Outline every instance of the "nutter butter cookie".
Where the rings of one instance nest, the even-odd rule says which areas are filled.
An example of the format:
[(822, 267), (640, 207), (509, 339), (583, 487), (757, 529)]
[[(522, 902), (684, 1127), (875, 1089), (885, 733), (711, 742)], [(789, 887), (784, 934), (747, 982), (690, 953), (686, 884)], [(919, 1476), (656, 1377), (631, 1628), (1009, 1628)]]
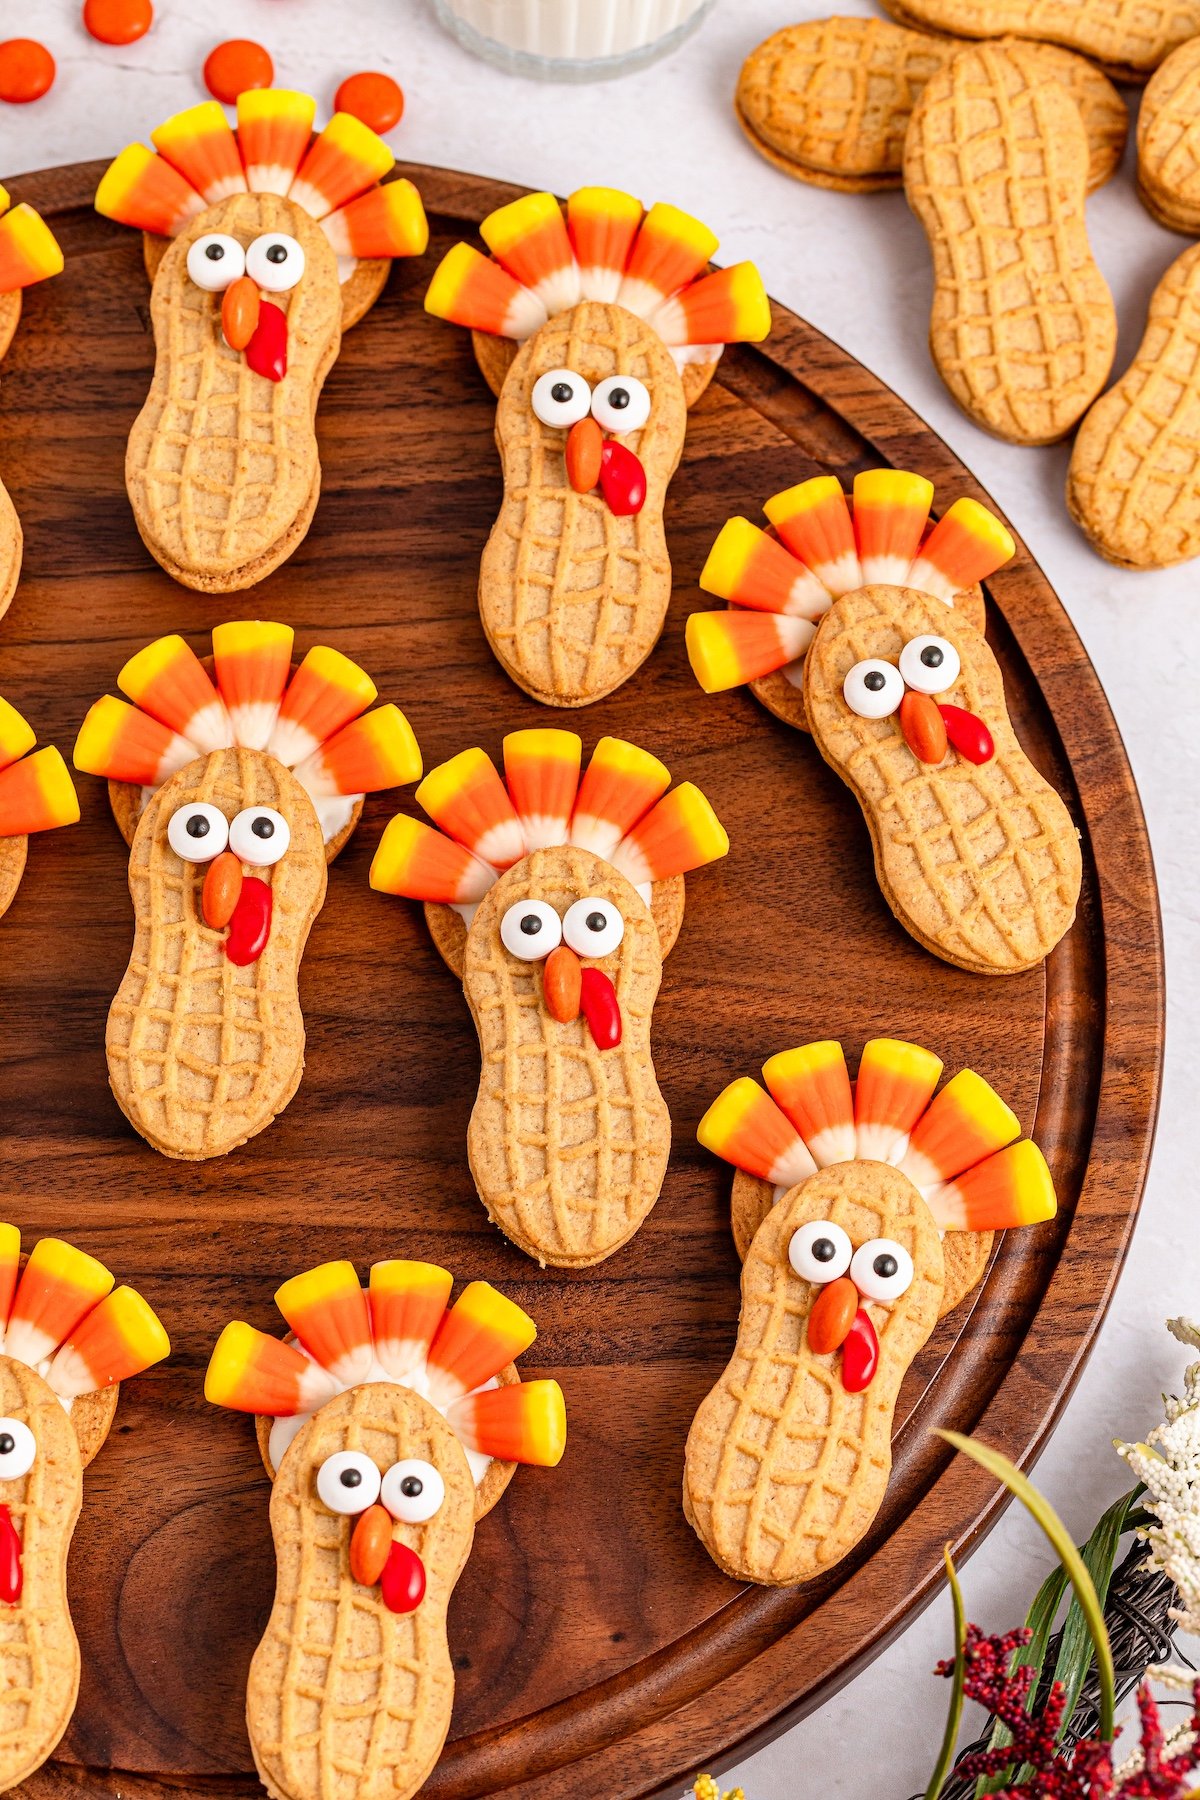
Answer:
[(1176, 45), (1200, 33), (1200, 0), (880, 0), (886, 11), (900, 23), (971, 39), (991, 39), (1008, 35), (1054, 43), (1089, 57), (1118, 79), (1143, 82)]
[(52, 745), (35, 750), (36, 737), (32, 728), (10, 703), (0, 697), (0, 918), (8, 909), (16, 895), (26, 865), (29, 834), (77, 823), (80, 815), (78, 800), (69, 771), (59, 750)]
[[(0, 359), (5, 355), (17, 328), (22, 308), (22, 293), (25, 288), (60, 273), (64, 265), (62, 252), (52, 232), (38, 213), (25, 202), (11, 207), (8, 191), (0, 185)], [(8, 492), (0, 480), (0, 617), (7, 610), (16, 588), (21, 568), (23, 540), (19, 519)]]

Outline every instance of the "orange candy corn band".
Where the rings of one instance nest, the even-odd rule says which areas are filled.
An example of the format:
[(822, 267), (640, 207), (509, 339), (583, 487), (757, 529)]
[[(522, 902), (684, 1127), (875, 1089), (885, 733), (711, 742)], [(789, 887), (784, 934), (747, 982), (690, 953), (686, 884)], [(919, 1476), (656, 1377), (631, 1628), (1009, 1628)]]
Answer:
[(448, 1408), (448, 1420), (464, 1445), (498, 1460), (547, 1467), (557, 1466), (565, 1450), (566, 1434), (565, 1408), (561, 1389), (556, 1381), (535, 1380), (515, 1385), (507, 1385), (466, 1396)]
[(50, 228), (36, 211), (24, 202), (5, 212), (7, 195), (0, 207), (0, 273), (0, 293), (19, 290), (61, 273), (64, 266), (63, 254)]
[(30, 1253), (23, 1272), (19, 1272), (20, 1234), (15, 1225), (0, 1224), (0, 1319), (5, 1320), (2, 1353), (33, 1368), (53, 1358), (45, 1377), (52, 1390), (67, 1400), (111, 1386), (141, 1372), (170, 1353), (169, 1338), (149, 1304), (129, 1286), (115, 1289), (113, 1276), (98, 1260), (60, 1239), (42, 1238)]
[(330, 1262), (285, 1282), (275, 1293), (275, 1303), (303, 1349), (344, 1386), (351, 1386), (368, 1375), (372, 1359), (372, 1325), (366, 1295), (350, 1261)]
[(207, 1400), (216, 1405), (256, 1414), (288, 1417), (313, 1409), (337, 1393), (337, 1385), (331, 1375), (291, 1345), (258, 1330), (242, 1321), (227, 1324), (212, 1352), (203, 1388)]
[(130, 1286), (116, 1288), (80, 1321), (56, 1355), (47, 1374), (48, 1385), (63, 1398), (70, 1398), (101, 1390), (141, 1372), (169, 1354), (170, 1344), (164, 1328), (146, 1301)]
[(959, 593), (991, 575), (1015, 554), (1015, 542), (1004, 526), (985, 508), (967, 497), (955, 501), (941, 522), (926, 535), (934, 489), (924, 476), (885, 468), (855, 476), (853, 510), (836, 478), (816, 476), (770, 498), (763, 509), (779, 541), (741, 517), (726, 522), (713, 545), (700, 578), (701, 587), (739, 608), (769, 614), (778, 624), (774, 632), (762, 621), (742, 614), (692, 613), (686, 625), (686, 644), (693, 672), (705, 692), (723, 691), (770, 674), (803, 656), (813, 633), (803, 642), (792, 618), (818, 620), (833, 599), (870, 582), (912, 587), (952, 605)]
[(78, 800), (71, 776), (57, 747), (47, 746), (0, 769), (0, 837), (21, 836), (78, 822), (80, 814)]
[(983, 1079), (969, 1069), (959, 1073), (934, 1097), (943, 1063), (923, 1048), (894, 1039), (877, 1039), (864, 1046), (853, 1098), (841, 1046), (826, 1040), (772, 1056), (763, 1069), (770, 1096), (748, 1077), (734, 1081), (712, 1104), (698, 1126), (698, 1141), (736, 1167), (778, 1186), (790, 1186), (822, 1166), (861, 1159), (888, 1162), (899, 1167), (920, 1190), (942, 1231), (1005, 1229), (1051, 1219), (1057, 1208), (1052, 1178), (1041, 1151), (1029, 1141), (1013, 1142), (1021, 1130), (1014, 1114)]
[(370, 1272), (369, 1299), (371, 1332), (376, 1352), (385, 1370), (399, 1378), (425, 1362), (430, 1345), (449, 1303), (452, 1286), (452, 1274), (435, 1265), (412, 1261), (394, 1260), (373, 1265)]
[(431, 1399), (444, 1404), (491, 1379), (532, 1345), (537, 1327), (524, 1311), (486, 1282), (476, 1281), (467, 1286), (453, 1307), (446, 1314), (432, 1344), (427, 1361)]
[(706, 274), (707, 265), (719, 243), (708, 227), (676, 208), (659, 202), (644, 214), (640, 201), (615, 189), (587, 187), (569, 196), (565, 217), (555, 196), (543, 192), (524, 196), (483, 219), (479, 230), (495, 261), (464, 244), (455, 245), (443, 258), (426, 293), (425, 310), (454, 324), (522, 341), (554, 315), (586, 299), (619, 304), (648, 322), (670, 348), (761, 340), (770, 330), (770, 306), (757, 271), (748, 263)]
[(207, 206), (233, 194), (247, 192), (247, 185), (236, 138), (220, 105), (213, 99), (198, 104), (172, 117), (149, 134), (155, 149), (201, 197)]

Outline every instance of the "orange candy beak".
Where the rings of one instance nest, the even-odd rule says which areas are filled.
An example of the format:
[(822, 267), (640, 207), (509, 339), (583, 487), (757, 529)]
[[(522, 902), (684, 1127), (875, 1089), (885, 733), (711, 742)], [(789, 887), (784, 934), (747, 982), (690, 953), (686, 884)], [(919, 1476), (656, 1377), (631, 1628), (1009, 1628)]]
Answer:
[(571, 425), (566, 442), (565, 459), (568, 478), (574, 491), (581, 494), (591, 493), (599, 481), (602, 467), (603, 433), (595, 418), (589, 415)]
[(353, 1530), (349, 1552), (350, 1571), (354, 1580), (364, 1587), (373, 1587), (380, 1581), (389, 1558), (392, 1541), (392, 1519), (386, 1508), (377, 1502), (360, 1515)]
[(244, 350), (250, 342), (259, 323), (261, 299), (257, 284), (248, 276), (243, 275), (231, 283), (224, 293), (221, 310), (223, 334), (230, 347), (237, 351)]
[(548, 1012), (556, 1021), (566, 1024), (577, 1018), (580, 1010), (582, 989), (582, 970), (578, 955), (565, 944), (560, 944), (546, 959), (543, 976), (543, 995)]
[(931, 766), (941, 762), (947, 753), (948, 739), (946, 723), (938, 706), (930, 695), (910, 689), (904, 695), (899, 712), (899, 721), (906, 743), (917, 759)]
[(833, 1354), (843, 1346), (856, 1316), (860, 1303), (859, 1289), (849, 1275), (843, 1275), (822, 1287), (809, 1316), (807, 1331), (808, 1345), (815, 1355)]
[(206, 925), (213, 929), (222, 929), (230, 924), (242, 890), (243, 878), (241, 861), (230, 850), (224, 850), (211, 862), (205, 876), (201, 898), (201, 910)]

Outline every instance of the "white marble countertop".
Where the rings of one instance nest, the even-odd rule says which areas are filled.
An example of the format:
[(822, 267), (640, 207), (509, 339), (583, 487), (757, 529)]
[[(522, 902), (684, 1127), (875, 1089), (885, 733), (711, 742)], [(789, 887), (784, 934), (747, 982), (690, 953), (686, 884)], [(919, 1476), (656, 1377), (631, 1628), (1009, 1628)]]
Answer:
[[(1160, 1129), (1140, 1224), (1111, 1312), (1086, 1372), (1037, 1470), (1038, 1482), (1081, 1537), (1128, 1482), (1109, 1440), (1141, 1435), (1157, 1418), (1161, 1390), (1177, 1390), (1187, 1356), (1161, 1329), (1167, 1314), (1200, 1313), (1200, 1233), (1189, 1132), (1200, 1062), (1200, 563), (1151, 574), (1122, 573), (1096, 558), (1067, 519), (1062, 497), (1067, 451), (1007, 447), (978, 432), (948, 399), (925, 348), (931, 282), (924, 238), (900, 195), (854, 198), (816, 190), (779, 175), (752, 152), (733, 121), (730, 100), (740, 60), (779, 26), (830, 11), (830, 0), (721, 0), (698, 34), (664, 64), (617, 82), (573, 89), (520, 81), (475, 60), (439, 29), (427, 0), (156, 0), (159, 18), (147, 39), (119, 50), (95, 45), (81, 29), (77, 0), (28, 0), (3, 23), (46, 41), (59, 61), (58, 82), (45, 100), (22, 110), (0, 106), (0, 168), (16, 171), (109, 154), (174, 110), (202, 98), (200, 63), (222, 37), (252, 36), (273, 51), (278, 82), (316, 93), (325, 112), (340, 78), (362, 67), (392, 71), (407, 93), (406, 117), (391, 139), (399, 155), (562, 191), (597, 179), (694, 210), (721, 233), (721, 260), (755, 259), (770, 290), (878, 373), (946, 439), (1016, 524), (1066, 605), (1108, 692), (1142, 792), (1161, 888), (1169, 973), (1168, 1044)], [(816, 1714), (725, 1777), (743, 1783), (748, 1800), (787, 1800), (817, 1792), (859, 1800), (923, 1791), (940, 1736), (947, 1693), (929, 1671), (949, 1645), (949, 1607), (943, 1595), (868, 1669)], [(1186, 243), (1153, 223), (1135, 198), (1130, 159), (1115, 181), (1088, 203), (1093, 246), (1115, 295), (1120, 319), (1119, 369), (1135, 352), (1152, 286)], [(964, 1572), (969, 1615), (994, 1630), (1016, 1623), (1047, 1567), (1045, 1547), (1021, 1513), (1011, 1507)], [(837, 11), (871, 14), (870, 0), (837, 0)]]

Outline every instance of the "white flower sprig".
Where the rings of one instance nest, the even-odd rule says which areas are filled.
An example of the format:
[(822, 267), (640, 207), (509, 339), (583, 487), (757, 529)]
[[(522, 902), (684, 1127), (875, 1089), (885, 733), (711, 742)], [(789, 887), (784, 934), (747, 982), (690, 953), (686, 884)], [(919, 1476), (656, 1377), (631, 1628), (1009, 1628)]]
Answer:
[[(1164, 1396), (1165, 1420), (1147, 1435), (1146, 1441), (1133, 1444), (1116, 1441), (1115, 1447), (1147, 1491), (1141, 1503), (1159, 1522), (1138, 1532), (1150, 1549), (1145, 1567), (1166, 1573), (1176, 1589), (1179, 1604), (1171, 1608), (1169, 1616), (1185, 1633), (1200, 1634), (1200, 1364), (1199, 1360), (1186, 1368), (1183, 1397)], [(1200, 1350), (1200, 1325), (1186, 1318), (1167, 1320), (1168, 1331), (1180, 1342)]]

